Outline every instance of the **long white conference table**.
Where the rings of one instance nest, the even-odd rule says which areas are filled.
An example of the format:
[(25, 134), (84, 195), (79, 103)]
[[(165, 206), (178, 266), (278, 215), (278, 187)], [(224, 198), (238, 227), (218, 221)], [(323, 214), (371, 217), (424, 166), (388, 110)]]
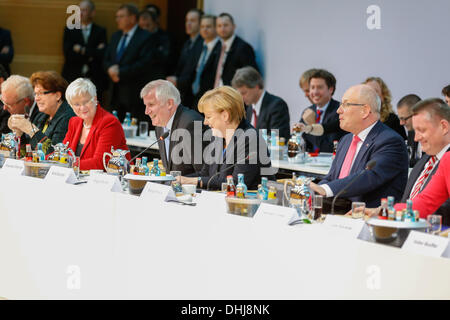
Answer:
[(226, 213), (223, 195), (215, 193), (203, 193), (196, 199), (197, 207), (164, 202), (164, 192), (154, 192), (142, 197), (101, 189), (93, 190), (88, 184), (74, 185), (46, 181), (31, 177), (8, 175), (0, 173), (0, 296), (9, 299), (314, 299), (450, 299), (450, 259), (429, 257), (382, 245), (327, 232), (321, 224), (290, 226)]

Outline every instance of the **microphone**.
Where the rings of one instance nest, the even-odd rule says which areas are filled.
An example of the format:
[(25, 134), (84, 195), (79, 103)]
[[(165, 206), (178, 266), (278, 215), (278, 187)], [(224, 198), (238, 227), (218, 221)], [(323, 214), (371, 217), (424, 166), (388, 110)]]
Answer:
[(332, 207), (331, 214), (334, 215), (334, 208), (336, 199), (342, 194), (347, 191), (350, 186), (367, 170), (371, 170), (375, 167), (376, 163), (376, 160), (372, 160), (367, 163), (366, 168), (358, 173), (343, 189), (337, 193), (332, 202)]
[(169, 135), (169, 131), (167, 131), (163, 133), (156, 141), (152, 143), (146, 148), (141, 152), (130, 160), (129, 163), (133, 163), (131, 162), (133, 161), (146, 151), (156, 143), (159, 141), (164, 141)]
[(257, 152), (253, 152), (251, 153), (242, 159), (239, 160), (234, 164), (217, 172), (212, 176), (210, 178), (208, 181), (206, 190), (209, 191), (209, 185), (213, 178), (222, 173), (234, 167), (239, 164), (243, 164), (238, 162), (240, 162), (252, 159), (256, 154), (257, 156)]

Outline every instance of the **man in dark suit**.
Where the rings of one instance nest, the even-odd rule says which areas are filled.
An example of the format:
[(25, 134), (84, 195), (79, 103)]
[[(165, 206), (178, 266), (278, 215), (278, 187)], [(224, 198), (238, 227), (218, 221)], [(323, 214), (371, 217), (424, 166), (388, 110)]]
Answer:
[(200, 24), (200, 34), (203, 40), (202, 48), (193, 50), (190, 59), (180, 75), (177, 82), (180, 89), (184, 91), (185, 95), (185, 100), (188, 102), (193, 101), (191, 105), (187, 106), (197, 111), (197, 104), (202, 95), (207, 91), (214, 88), (214, 81), (215, 71), (217, 67), (217, 62), (220, 52), (221, 45), (216, 33), (215, 23), (216, 21), (215, 16), (209, 15), (203, 15)]
[(10, 115), (11, 114), (7, 111), (1, 98), (1, 85), (8, 77), (8, 73), (7, 75), (6, 71), (2, 65), (0, 65), (0, 134), (8, 133), (11, 131), (8, 126), (8, 122)]
[(129, 111), (132, 115), (140, 120), (148, 120), (142, 109), (142, 102), (139, 97), (139, 91), (147, 82), (150, 69), (153, 52), (150, 40), (151, 36), (149, 32), (140, 28), (137, 24), (138, 8), (131, 4), (121, 5), (116, 14), (116, 20), (119, 30), (113, 34), (105, 54), (104, 64), (104, 68), (107, 72), (112, 82), (112, 87), (109, 106), (110, 109), (117, 109), (119, 117), (119, 119), (123, 120), (125, 113)]
[(264, 83), (262, 77), (258, 71), (252, 67), (248, 66), (237, 70), (232, 80), (232, 86), (239, 91), (243, 98), (244, 102), (247, 107), (247, 120), (258, 130), (263, 129), (267, 129), (270, 137), (270, 130), (274, 129), (278, 130), (278, 135), (285, 138), (287, 143), (290, 137), (290, 123), (289, 110), (285, 101), (279, 97), (272, 95), (264, 89)]
[(337, 112), (340, 103), (332, 98), (336, 87), (336, 80), (333, 74), (323, 69), (317, 69), (311, 76), (309, 82), (309, 96), (312, 100), (314, 104), (306, 109), (303, 113), (300, 123), (294, 126), (297, 130), (305, 132), (303, 136), (306, 143), (306, 149), (310, 152), (333, 152), (334, 146), (333, 141), (338, 141), (346, 134), (339, 124), (339, 116)]
[[(443, 101), (437, 98), (424, 100), (416, 104), (412, 109), (412, 125), (416, 132), (415, 140), (421, 143), (424, 155), (416, 164), (410, 173), (407, 184), (400, 202), (405, 203), (407, 199), (414, 199), (426, 186), (436, 172), (443, 155), (450, 150), (450, 107)], [(443, 223), (447, 226), (450, 222), (450, 202), (448, 199), (435, 213), (443, 216)]]
[(225, 85), (230, 85), (233, 77), (237, 69), (247, 66), (251, 66), (258, 70), (255, 59), (255, 54), (253, 48), (249, 44), (239, 37), (235, 35), (235, 26), (233, 17), (227, 13), (222, 13), (217, 17), (216, 26), (218, 36), (221, 38), (221, 52), (218, 59), (217, 64), (214, 87)]
[(21, 114), (28, 115), (31, 122), (36, 124), (35, 120), (38, 114), (40, 113), (35, 101), (33, 88), (29, 78), (18, 75), (10, 75), (1, 85), (1, 90), (0, 90), (3, 107), (9, 114)]
[[(338, 146), (336, 155), (328, 174), (319, 184), (311, 183), (312, 189), (317, 193), (329, 198), (333, 197), (348, 186), (348, 189), (340, 197), (347, 199), (347, 203), (343, 204), (339, 213), (346, 213), (350, 208), (351, 201), (364, 201), (368, 207), (379, 206), (381, 198), (391, 196), (400, 199), (407, 181), (408, 173), (408, 156), (404, 141), (399, 135), (379, 121), (381, 102), (375, 91), (367, 85), (357, 85), (347, 90), (343, 97), (341, 105), (338, 110), (341, 128), (350, 133), (343, 137)], [(372, 161), (376, 162), (375, 167), (362, 173), (354, 184), (347, 186), (351, 181), (366, 168), (367, 164)]]
[(64, 35), (63, 46), (65, 61), (62, 72), (62, 76), (70, 83), (80, 77), (89, 78), (96, 85), (98, 99), (102, 104), (103, 100), (103, 92), (107, 89), (108, 80), (102, 65), (107, 43), (106, 29), (92, 22), (95, 15), (95, 6), (92, 1), (86, 0), (80, 3), (81, 15), (81, 29), (71, 29), (65, 28)]
[(147, 84), (141, 91), (140, 95), (143, 100), (146, 107), (145, 112), (151, 119), (152, 123), (155, 127), (156, 137), (162, 136), (165, 132), (169, 132), (169, 136), (164, 141), (158, 140), (160, 156), (167, 173), (171, 171), (180, 171), (183, 176), (200, 171), (203, 164), (203, 127), (201, 115), (195, 111), (181, 105), (179, 92), (173, 84), (166, 80), (156, 80)]
[[(192, 92), (192, 81), (191, 76), (193, 67), (189, 62), (192, 56), (200, 56), (203, 46), (203, 39), (200, 35), (200, 23), (203, 12), (198, 9), (190, 9), (186, 15), (185, 27), (186, 33), (189, 37), (184, 44), (176, 67), (175, 74), (167, 77), (166, 79), (174, 84), (180, 92), (182, 103), (187, 106), (192, 107), (194, 102)], [(179, 78), (183, 75), (187, 74), (189, 75), (188, 79)]]
[(9, 30), (0, 28), (0, 63), (5, 69), (9, 76), (10, 72), (11, 74), (10, 68), (9, 66), (13, 59), (14, 54), (14, 50), (11, 37), (11, 34)]
[(414, 94), (408, 94), (399, 100), (397, 107), (397, 112), (399, 117), (400, 123), (407, 131), (407, 143), (409, 158), (409, 167), (413, 167), (422, 156), (422, 151), (418, 141), (415, 141), (415, 134), (412, 123), (412, 110), (413, 106), (421, 100), (420, 97)]

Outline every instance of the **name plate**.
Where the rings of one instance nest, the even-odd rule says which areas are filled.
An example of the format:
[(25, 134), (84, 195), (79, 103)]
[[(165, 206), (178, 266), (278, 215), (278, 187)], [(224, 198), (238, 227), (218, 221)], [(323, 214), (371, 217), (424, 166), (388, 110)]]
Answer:
[(89, 177), (87, 185), (88, 187), (97, 189), (102, 189), (106, 191), (118, 192), (122, 192), (122, 189), (121, 184), (117, 176), (105, 174), (96, 174)]
[(68, 168), (57, 166), (51, 166), (44, 180), (49, 182), (58, 183), (65, 183), (74, 184), (77, 180), (73, 169), (72, 168)]
[(415, 231), (411, 231), (408, 236), (401, 249), (410, 252), (420, 254), (433, 257), (441, 257), (443, 254), (449, 243), (449, 239), (421, 232)]
[(350, 217), (346, 217), (333, 215), (327, 215), (325, 220), (323, 226), (328, 228), (337, 234), (347, 236), (351, 238), (357, 238), (361, 232), (366, 222), (362, 219), (354, 219)]
[(164, 200), (167, 195), (171, 189), (171, 186), (169, 186), (157, 183), (147, 182), (140, 196), (141, 199), (159, 199)]
[(290, 221), (293, 216), (297, 216), (297, 211), (292, 208), (279, 206), (266, 203), (261, 203), (258, 209), (253, 218), (253, 220), (259, 223), (273, 224), (274, 223), (285, 225), (287, 225)]
[(22, 160), (18, 160), (9, 158), (7, 158), (0, 172), (15, 175), (22, 175), (24, 171), (24, 163)]

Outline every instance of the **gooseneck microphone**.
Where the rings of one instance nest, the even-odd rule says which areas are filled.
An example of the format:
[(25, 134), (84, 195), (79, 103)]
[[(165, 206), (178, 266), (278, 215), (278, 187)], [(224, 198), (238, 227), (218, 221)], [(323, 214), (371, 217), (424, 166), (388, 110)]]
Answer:
[(343, 189), (337, 193), (332, 202), (332, 207), (331, 214), (334, 215), (334, 208), (336, 199), (345, 192), (346, 192), (351, 185), (367, 170), (371, 170), (375, 167), (376, 163), (376, 160), (372, 160), (367, 163), (366, 168), (358, 173)]
[(169, 131), (167, 131), (163, 133), (156, 141), (152, 143), (146, 148), (141, 152), (130, 160), (129, 162), (131, 165), (132, 161), (133, 161), (146, 151), (156, 143), (159, 141), (164, 141), (169, 135)]
[(207, 183), (207, 187), (206, 190), (209, 191), (209, 185), (213, 178), (226, 171), (234, 167), (239, 164), (243, 164), (238, 162), (240, 162), (252, 159), (253, 157), (257, 155), (257, 152), (253, 152), (251, 153), (242, 159), (239, 160), (234, 164), (217, 172), (213, 175), (210, 178)]

